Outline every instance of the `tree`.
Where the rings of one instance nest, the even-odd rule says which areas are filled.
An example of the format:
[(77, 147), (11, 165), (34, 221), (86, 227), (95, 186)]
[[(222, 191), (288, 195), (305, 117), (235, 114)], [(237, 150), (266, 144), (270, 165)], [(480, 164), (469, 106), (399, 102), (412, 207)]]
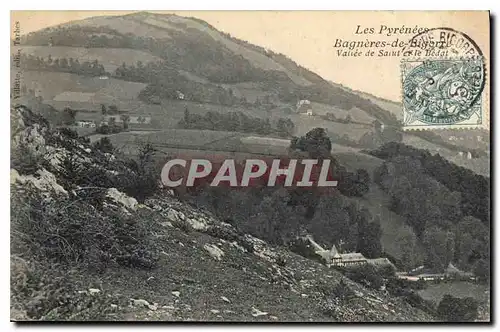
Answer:
[(478, 302), (471, 297), (464, 298), (460, 298), (456, 297), (446, 294), (440, 302), (438, 306), (437, 311), (438, 315), (444, 319), (450, 322), (458, 322), (473, 321), (477, 318), (478, 310)]
[(106, 135), (110, 133), (111, 131), (109, 126), (105, 124), (102, 125), (96, 128), (96, 132), (102, 134)]
[(124, 115), (121, 115), (121, 119), (123, 123), (123, 126), (124, 130), (128, 130), (129, 126), (130, 118), (130, 116), (126, 114), (122, 114)]
[(290, 195), (285, 189), (281, 188), (272, 193), (270, 196), (265, 197), (257, 207), (257, 218), (259, 219), (251, 222), (257, 223), (257, 231), (260, 237), (272, 243), (283, 245), (296, 238), (299, 232), (300, 226), (302, 223), (302, 219), (299, 214), (295, 212), (293, 207), (286, 205)]
[(154, 194), (158, 187), (160, 170), (156, 168), (154, 161), (155, 151), (153, 145), (149, 143), (140, 145), (138, 157), (138, 162), (135, 160), (130, 160), (130, 166), (136, 172), (135, 176), (124, 179), (124, 183), (120, 186), (122, 191), (136, 198), (140, 202), (144, 202), (144, 200)]
[(108, 108), (108, 113), (111, 114), (117, 114), (119, 113), (118, 108), (116, 105), (110, 105)]
[(142, 145), (141, 145), (139, 149), (139, 154), (138, 156), (140, 169), (142, 173), (146, 173), (150, 170), (146, 168), (151, 165), (154, 159), (155, 153), (156, 155), (156, 150), (152, 144), (150, 143), (146, 143)]
[(384, 280), (379, 270), (374, 266), (370, 264), (363, 264), (363, 265), (350, 268), (347, 269), (345, 276), (352, 280), (365, 285), (373, 289), (379, 290), (384, 284)]
[(103, 115), (106, 115), (107, 114), (107, 110), (105, 105), (103, 104), (101, 104), (101, 111)]
[(438, 271), (444, 271), (453, 258), (454, 246), (453, 234), (451, 232), (445, 231), (433, 225), (424, 232), (423, 239), (424, 246), (426, 250), (426, 260), (425, 262), (427, 266)]
[(409, 231), (399, 235), (396, 239), (396, 243), (401, 253), (400, 261), (404, 269), (408, 270), (416, 266), (415, 258), (416, 252), (415, 254), (416, 248), (416, 236)]
[(366, 222), (366, 219), (363, 217), (362, 221), (358, 222), (358, 237), (357, 250), (362, 253), (365, 257), (370, 258), (378, 258), (382, 253), (382, 246), (380, 242), (380, 238), (382, 234), (380, 223), (380, 221), (377, 216), (373, 222)]
[[(356, 246), (357, 237), (357, 233), (356, 229), (350, 226), (354, 223), (351, 219), (351, 217), (346, 208), (344, 201), (340, 195), (332, 198), (330, 195), (322, 195), (319, 199), (312, 219), (308, 228), (314, 237), (316, 239), (325, 243), (337, 245), (339, 249), (353, 250)], [(342, 240), (343, 244), (341, 249), (339, 245)]]
[(480, 282), (486, 282), (490, 280), (490, 265), (489, 261), (484, 259), (479, 259), (481, 260), (478, 260), (474, 267), (474, 273)]
[(63, 71), (65, 71), (69, 68), (68, 61), (66, 58), (61, 58), (59, 63), (60, 67)]
[(108, 124), (110, 128), (113, 128), (116, 124), (116, 120), (114, 116), (110, 116), (108, 119)]
[(66, 107), (63, 111), (63, 123), (67, 125), (72, 125), (75, 123), (75, 119), (77, 112), (77, 110), (74, 110), (68, 107)]
[(479, 219), (469, 216), (462, 219), (455, 228), (455, 256), (454, 260), (458, 263), (460, 268), (468, 270), (479, 260), (481, 259), (489, 261), (490, 245), (489, 246), (490, 237), (490, 233), (487, 226), (484, 225)]
[(291, 143), (291, 148), (296, 149), (307, 152), (312, 159), (316, 159), (320, 158), (322, 159), (330, 157), (331, 146), (332, 147), (330, 138), (328, 137), (324, 128), (315, 128), (305, 134), (306, 135), (296, 139), (293, 139)]

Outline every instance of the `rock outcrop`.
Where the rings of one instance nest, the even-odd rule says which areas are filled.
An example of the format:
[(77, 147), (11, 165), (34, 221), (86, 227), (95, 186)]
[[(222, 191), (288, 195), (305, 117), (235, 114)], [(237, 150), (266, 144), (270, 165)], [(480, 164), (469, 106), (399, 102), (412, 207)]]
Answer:
[[(51, 129), (46, 121), (23, 107), (12, 109), (13, 129), (13, 148), (27, 151), (40, 162), (38, 169), (24, 167), (21, 159), (12, 163), (11, 184), (12, 191), (37, 191), (47, 198), (61, 195), (69, 199), (90, 200), (101, 199), (104, 203), (94, 208), (97, 214), (108, 209), (119, 209), (125, 220), (132, 221), (146, 215), (154, 230), (155, 242), (162, 254), (156, 268), (144, 271), (131, 268), (107, 268), (99, 276), (85, 271), (85, 284), (98, 283), (99, 287), (86, 287), (89, 296), (103, 296), (110, 293), (124, 298), (127, 305), (109, 304), (115, 314), (108, 319), (147, 320), (208, 320), (233, 321), (431, 321), (433, 317), (398, 298), (366, 288), (344, 277), (341, 273), (312, 260), (297, 255), (282, 247), (273, 247), (258, 238), (241, 232), (232, 226), (219, 220), (209, 213), (179, 200), (166, 191), (148, 199), (141, 204), (134, 198), (114, 187), (104, 187), (103, 176), (133, 172), (116, 157), (96, 151), (83, 140), (66, 135), (64, 131)], [(95, 170), (99, 177), (84, 186), (76, 185), (68, 175), (68, 166)], [(102, 196), (85, 196), (81, 193), (97, 189), (102, 189)], [(24, 317), (25, 313), (15, 309), (15, 317)]]

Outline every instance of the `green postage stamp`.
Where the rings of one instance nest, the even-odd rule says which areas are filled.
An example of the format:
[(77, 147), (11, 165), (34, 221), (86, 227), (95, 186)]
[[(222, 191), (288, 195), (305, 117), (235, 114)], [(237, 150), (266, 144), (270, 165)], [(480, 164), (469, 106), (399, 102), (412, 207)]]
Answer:
[[(403, 58), (401, 65), (402, 88), (403, 126), (405, 130), (414, 129), (478, 128), (487, 126), (488, 120), (488, 109), (485, 100), (486, 67), (481, 51), (469, 37), (452, 29), (441, 28), (426, 31), (427, 38), (423, 39), (414, 38), (410, 41), (408, 54), (423, 54), (432, 56), (415, 59)], [(444, 34), (450, 34), (454, 37), (442, 38)], [(419, 52), (415, 49), (424, 50)]]

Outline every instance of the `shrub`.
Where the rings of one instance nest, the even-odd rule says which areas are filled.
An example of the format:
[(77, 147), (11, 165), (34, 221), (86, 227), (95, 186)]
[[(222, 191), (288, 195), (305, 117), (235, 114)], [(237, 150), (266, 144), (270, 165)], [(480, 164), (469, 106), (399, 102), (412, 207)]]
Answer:
[(363, 265), (355, 266), (346, 268), (345, 276), (350, 279), (357, 282), (365, 285), (373, 289), (380, 289), (384, 284), (384, 278), (382, 277), (381, 272), (377, 268), (370, 264), (365, 264)]
[(114, 209), (110, 206), (105, 211), (101, 211), (83, 200), (59, 199), (43, 200), (33, 194), (14, 193), (11, 206), (13, 245), (30, 257), (69, 264), (78, 264), (99, 272), (114, 263), (139, 268), (155, 268), (158, 257), (158, 250), (153, 240), (154, 226), (148, 219), (135, 215), (133, 220), (118, 209)]
[(79, 321), (111, 319), (117, 308), (126, 304), (126, 299), (113, 295), (101, 290), (96, 293), (92, 293), (87, 290), (93, 286), (87, 284), (79, 271), (62, 266), (37, 262), (28, 262), (17, 256), (13, 256), (11, 262), (11, 318), (15, 320), (44, 320), (63, 321), (70, 320)]
[(276, 260), (277, 265), (283, 267), (285, 267), (287, 265), (287, 261), (285, 256), (283, 255), (279, 255)]
[(320, 255), (316, 254), (309, 241), (303, 238), (297, 238), (289, 242), (288, 246), (291, 251), (303, 257), (310, 259), (315, 260), (323, 264), (327, 263), (326, 262)]
[(395, 268), (391, 265), (384, 265), (377, 267), (377, 268), (380, 274), (383, 278), (388, 279), (395, 277), (395, 272), (396, 272)]
[(386, 286), (388, 291), (395, 296), (401, 296), (406, 295), (410, 293), (414, 290), (421, 290), (427, 288), (427, 284), (422, 278), (417, 281), (411, 281), (403, 279), (400, 279), (396, 277), (391, 277), (393, 278), (389, 278)]
[(348, 299), (356, 296), (355, 293), (349, 286), (343, 278), (336, 284), (331, 283), (319, 284), (319, 290), (324, 296), (329, 297), (333, 297), (341, 299)]
[(44, 166), (45, 162), (41, 154), (36, 154), (32, 153), (28, 147), (24, 144), (20, 144), (16, 149), (12, 149), (11, 155), (10, 168), (16, 170), (23, 175), (36, 173), (37, 170)]
[(435, 306), (433, 302), (428, 300), (423, 299), (418, 293), (411, 291), (404, 297), (404, 298), (406, 302), (410, 304), (412, 306), (428, 313), (432, 315), (435, 315)]
[(93, 147), (99, 150), (104, 153), (113, 153), (115, 149), (110, 140), (108, 137), (102, 137), (101, 139), (93, 144)]
[(443, 298), (439, 304), (437, 310), (438, 315), (442, 318), (448, 321), (452, 322), (456, 322), (473, 321), (477, 318), (478, 312), (478, 302), (471, 297), (461, 298), (455, 297), (447, 294)]
[(74, 139), (78, 139), (79, 137), (77, 132), (76, 131), (66, 127), (63, 127), (59, 129), (60, 134), (69, 138)]
[(138, 161), (131, 159), (125, 161), (126, 166), (130, 171), (119, 175), (116, 179), (116, 187), (128, 195), (136, 198), (139, 202), (143, 203), (145, 199), (152, 196), (158, 191), (162, 164), (155, 162), (155, 153), (156, 151), (151, 144), (148, 143), (141, 146), (139, 149)]

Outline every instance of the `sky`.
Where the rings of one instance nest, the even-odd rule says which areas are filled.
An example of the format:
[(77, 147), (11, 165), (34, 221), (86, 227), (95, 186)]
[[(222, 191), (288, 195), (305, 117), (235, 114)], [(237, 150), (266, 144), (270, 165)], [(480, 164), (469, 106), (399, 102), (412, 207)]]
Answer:
[[(334, 47), (337, 39), (363, 41), (385, 40), (391, 42), (397, 39), (409, 40), (413, 35), (408, 34), (387, 36), (386, 32), (379, 34), (382, 24), (388, 28), (417, 27), (450, 27), (466, 33), (478, 44), (485, 54), (489, 54), (489, 21), (487, 12), (440, 12), (348, 11), (214, 11), (164, 12), (154, 11), (160, 13), (174, 13), (178, 15), (196, 17), (206, 21), (219, 30), (229, 33), (235, 37), (286, 55), (299, 64), (315, 72), (326, 79), (353, 89), (366, 92), (395, 101), (401, 101), (401, 58), (396, 56), (386, 57), (339, 57), (337, 53), (338, 49)], [(11, 11), (11, 27), (15, 21), (19, 21), (22, 34), (74, 20), (78, 20), (94, 16), (128, 14), (132, 11)], [(375, 34), (358, 34), (365, 28), (374, 28)]]

